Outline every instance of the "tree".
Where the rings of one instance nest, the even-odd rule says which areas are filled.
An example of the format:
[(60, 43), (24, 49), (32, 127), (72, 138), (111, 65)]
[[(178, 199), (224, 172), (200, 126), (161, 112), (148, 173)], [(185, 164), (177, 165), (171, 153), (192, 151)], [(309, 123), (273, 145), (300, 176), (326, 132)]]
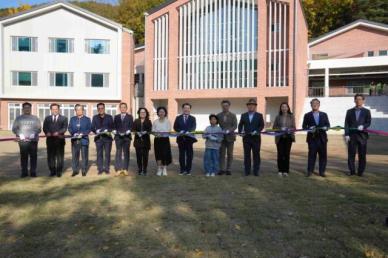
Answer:
[(117, 21), (127, 27), (134, 31), (135, 39), (136, 44), (144, 43), (145, 21), (144, 12), (164, 2), (164, 0), (120, 0), (118, 8), (118, 14)]
[(354, 7), (354, 0), (303, 0), (303, 7), (306, 15), (307, 23), (309, 27), (309, 37), (314, 38), (335, 29), (351, 22), (353, 18), (352, 17), (352, 11)]

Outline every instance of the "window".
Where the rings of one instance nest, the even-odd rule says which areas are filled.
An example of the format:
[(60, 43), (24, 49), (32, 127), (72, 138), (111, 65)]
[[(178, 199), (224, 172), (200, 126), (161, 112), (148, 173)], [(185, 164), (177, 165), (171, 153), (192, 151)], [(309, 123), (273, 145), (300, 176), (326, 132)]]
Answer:
[(271, 31), (274, 32), (279, 32), (280, 31), (280, 27), (281, 27), (279, 23), (273, 23), (271, 27)]
[(86, 86), (89, 87), (109, 87), (109, 74), (107, 73), (86, 73)]
[(50, 86), (63, 87), (72, 87), (73, 85), (73, 73), (54, 72), (50, 72), (49, 74), (50, 80)]
[(388, 52), (387, 50), (380, 50), (379, 52), (379, 56), (387, 56)]
[[(114, 116), (118, 113), (117, 111), (118, 107), (118, 104), (105, 104), (105, 113)], [(96, 105), (97, 105), (96, 103), (93, 107), (93, 116), (97, 114), (97, 109)]]
[[(39, 119), (43, 122), (46, 116), (47, 116), (51, 115), (50, 106), (50, 104), (38, 104), (37, 107), (37, 112)], [(62, 104), (60, 107), (60, 114), (64, 115), (65, 116), (70, 120), (71, 117), (75, 115), (75, 111), (74, 110), (75, 104)], [(84, 105), (84, 114), (87, 115), (87, 113), (88, 107)]]
[(12, 85), (17, 86), (36, 86), (37, 84), (37, 72), (21, 71), (12, 71)]
[(60, 109), (60, 113), (64, 116), (65, 116), (69, 119), (73, 116), (75, 115), (75, 111), (74, 110), (75, 104), (62, 104)]
[(368, 57), (373, 57), (374, 55), (374, 51), (368, 51)]
[(328, 53), (323, 53), (319, 54), (312, 54), (312, 60), (319, 60), (328, 59)]
[(26, 37), (16, 36), (12, 36), (12, 49), (13, 51), (26, 52), (36, 52), (37, 50), (37, 38), (35, 37)]
[(109, 54), (109, 40), (87, 39), (85, 43), (86, 52), (92, 54)]
[(37, 115), (41, 122), (43, 123), (44, 120), (46, 116), (49, 116), (51, 114), (50, 109), (50, 104), (38, 104), (37, 107)]
[(16, 118), (22, 114), (22, 104), (16, 103), (9, 103), (8, 106), (8, 114), (9, 122), (8, 124), (9, 128), (7, 129), (11, 130), (14, 122)]
[(57, 38), (50, 38), (49, 41), (50, 52), (63, 53), (73, 53), (74, 51), (74, 44), (73, 39)]

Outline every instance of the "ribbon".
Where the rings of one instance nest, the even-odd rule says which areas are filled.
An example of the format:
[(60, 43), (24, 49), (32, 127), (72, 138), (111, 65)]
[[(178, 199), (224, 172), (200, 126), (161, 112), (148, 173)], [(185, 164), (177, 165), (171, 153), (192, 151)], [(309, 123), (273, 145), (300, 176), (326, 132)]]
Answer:
[[(316, 127), (312, 129), (289, 129), (285, 130), (279, 129), (274, 129), (268, 128), (261, 132), (252, 133), (246, 134), (247, 133), (230, 132), (226, 133), (225, 131), (217, 133), (205, 133), (204, 131), (184, 132), (143, 132), (143, 135), (147, 134), (156, 136), (157, 137), (178, 137), (183, 136), (190, 137), (194, 137), (197, 135), (209, 135), (213, 134), (232, 135), (244, 136), (248, 135), (252, 135), (252, 136), (261, 134), (269, 136), (281, 136), (285, 134), (291, 134), (299, 132), (313, 132), (317, 130), (329, 130), (338, 131), (346, 129), (341, 126), (336, 126), (328, 128), (322, 127)], [(361, 131), (372, 134), (382, 136), (388, 136), (388, 132), (380, 130), (365, 129)], [(21, 141), (18, 137), (0, 137), (0, 142), (9, 141)], [(94, 137), (105, 135), (111, 137), (116, 134), (109, 132), (102, 132), (98, 134), (90, 133), (89, 136), (96, 136)], [(73, 136), (69, 135), (64, 135), (63, 138), (80, 139)], [(350, 131), (359, 131), (358, 128), (349, 128)], [(39, 138), (46, 138), (46, 135), (40, 135)], [(139, 132), (130, 132), (133, 134), (137, 134)], [(122, 136), (122, 134), (117, 134), (117, 135)], [(88, 135), (83, 135), (84, 138)], [(23, 141), (29, 141), (28, 139)]]

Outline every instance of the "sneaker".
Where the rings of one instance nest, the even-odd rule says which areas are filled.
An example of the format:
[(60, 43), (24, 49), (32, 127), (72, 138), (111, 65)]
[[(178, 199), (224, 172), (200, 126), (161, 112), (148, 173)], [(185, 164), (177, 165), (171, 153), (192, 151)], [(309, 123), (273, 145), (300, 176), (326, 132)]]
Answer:
[(211, 177), (215, 177), (215, 173), (211, 173)]
[(229, 176), (231, 175), (231, 172), (230, 171), (226, 171), (226, 175)]
[(218, 172), (218, 176), (219, 174), (220, 176), (225, 174), (225, 171), (221, 170)]
[(278, 172), (278, 176), (282, 177), (283, 175), (283, 173), (282, 172)]
[(191, 176), (191, 172), (186, 172), (185, 175), (190, 176)]
[(123, 170), (124, 175), (126, 176), (130, 175), (129, 174), (127, 170)]
[(288, 173), (283, 173), (284, 178), (285, 177), (288, 177)]
[(206, 173), (206, 176), (209, 177), (210, 177), (210, 173)]
[(167, 176), (167, 167), (165, 166), (163, 166), (162, 172), (162, 176)]
[(186, 174), (186, 172), (184, 171), (182, 171), (178, 174), (181, 176)]
[(162, 172), (163, 172), (161, 168), (161, 167), (158, 166), (156, 175), (158, 176), (162, 176)]

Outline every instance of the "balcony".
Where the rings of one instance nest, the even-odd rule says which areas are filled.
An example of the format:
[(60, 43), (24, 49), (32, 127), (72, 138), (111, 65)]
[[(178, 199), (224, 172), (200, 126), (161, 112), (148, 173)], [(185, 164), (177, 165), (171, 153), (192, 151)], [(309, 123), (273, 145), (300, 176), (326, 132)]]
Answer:
[[(340, 97), (353, 96), (356, 94), (361, 94), (371, 96), (388, 96), (388, 84), (382, 84), (378, 85), (372, 85), (350, 86), (329, 86), (329, 92), (328, 97)], [(324, 86), (314, 86), (308, 88), (308, 97), (325, 97), (325, 90)]]

